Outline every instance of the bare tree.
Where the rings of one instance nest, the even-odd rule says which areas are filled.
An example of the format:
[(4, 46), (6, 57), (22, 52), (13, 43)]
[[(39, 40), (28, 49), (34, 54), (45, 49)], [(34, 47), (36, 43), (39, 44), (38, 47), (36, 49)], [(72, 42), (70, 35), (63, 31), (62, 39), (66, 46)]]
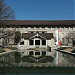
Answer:
[(74, 47), (75, 43), (75, 31), (71, 31), (67, 33), (64, 37), (64, 41), (65, 45), (73, 45)]
[(6, 24), (8, 24), (8, 21), (6, 20), (14, 20), (15, 19), (15, 15), (14, 11), (10, 6), (6, 5), (5, 0), (0, 0), (0, 26), (4, 26), (1, 28), (0, 29), (0, 34), (2, 33), (2, 35), (1, 34), (0, 37), (1, 40), (1, 35), (3, 37), (3, 41), (6, 41), (4, 40), (8, 38), (5, 36), (8, 36), (8, 33), (6, 28)]
[(15, 16), (14, 11), (11, 7), (6, 5), (5, 0), (0, 0), (0, 20), (11, 20), (15, 19)]

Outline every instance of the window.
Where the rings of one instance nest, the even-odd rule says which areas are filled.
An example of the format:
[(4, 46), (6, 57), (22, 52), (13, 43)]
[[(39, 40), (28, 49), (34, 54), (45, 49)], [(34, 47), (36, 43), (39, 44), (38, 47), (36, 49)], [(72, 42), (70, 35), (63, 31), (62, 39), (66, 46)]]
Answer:
[(35, 40), (35, 45), (40, 45), (40, 40)]
[(46, 52), (44, 51), (43, 50), (42, 55), (46, 55)]
[(24, 41), (23, 41), (19, 43), (21, 44), (19, 45), (24, 45)]
[(30, 50), (29, 55), (33, 55), (33, 51), (31, 51)]
[(40, 55), (40, 52), (35, 52), (35, 55)]
[(44, 33), (46, 32), (41, 32)]
[(42, 45), (46, 45), (46, 40), (42, 40)]
[(33, 40), (29, 40), (29, 45), (33, 45)]
[(31, 33), (33, 33), (32, 31)]

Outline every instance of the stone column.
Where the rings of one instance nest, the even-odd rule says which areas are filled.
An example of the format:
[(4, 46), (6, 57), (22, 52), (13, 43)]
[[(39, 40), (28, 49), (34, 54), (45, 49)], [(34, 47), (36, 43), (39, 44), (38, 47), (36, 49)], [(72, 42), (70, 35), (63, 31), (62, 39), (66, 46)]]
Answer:
[(40, 46), (42, 46), (42, 40), (40, 40)]
[(35, 38), (34, 40), (34, 47), (35, 45)]
[(33, 51), (33, 55), (35, 58), (35, 51)]

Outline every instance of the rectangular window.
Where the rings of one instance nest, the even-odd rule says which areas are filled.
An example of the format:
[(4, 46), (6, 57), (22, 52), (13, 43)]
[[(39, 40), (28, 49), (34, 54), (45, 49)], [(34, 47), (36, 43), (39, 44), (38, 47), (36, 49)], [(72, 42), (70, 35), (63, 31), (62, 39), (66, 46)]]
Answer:
[(44, 33), (46, 32), (41, 32)]
[(31, 33), (33, 33), (32, 31)]
[(30, 50), (29, 55), (33, 55), (33, 51), (31, 51)]
[(29, 45), (33, 45), (33, 40), (29, 40)]
[(35, 52), (35, 55), (40, 55), (40, 52)]
[(43, 56), (46, 56), (46, 52), (44, 50), (42, 53)]
[(46, 40), (42, 40), (42, 45), (46, 45)]
[(19, 43), (21, 44), (19, 45), (24, 45), (24, 41), (23, 41)]
[(40, 40), (35, 40), (35, 45), (40, 45)]

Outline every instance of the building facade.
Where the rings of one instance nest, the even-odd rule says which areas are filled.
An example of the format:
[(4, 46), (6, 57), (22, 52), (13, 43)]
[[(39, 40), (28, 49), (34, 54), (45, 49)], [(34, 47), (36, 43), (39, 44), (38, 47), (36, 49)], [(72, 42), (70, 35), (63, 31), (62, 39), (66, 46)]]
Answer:
[[(17, 32), (15, 31), (20, 31), (21, 35), (21, 39), (18, 44), (17, 46), (20, 50), (21, 49), (25, 50), (29, 52), (29, 51), (33, 51), (35, 52), (33, 48), (35, 48), (36, 51), (43, 50), (41, 51), (46, 51), (48, 46), (52, 48), (54, 45), (62, 45), (71, 46), (75, 45), (75, 20), (56, 20), (52, 21), (52, 20), (49, 21), (45, 20), (47, 21), (43, 20), (39, 21), (40, 20), (8, 20), (6, 21), (0, 21), (0, 30), (4, 29), (4, 30), (8, 31), (12, 31)], [(40, 53), (36, 53), (34, 54), (38, 54)], [(48, 55), (47, 52), (46, 54)]]

